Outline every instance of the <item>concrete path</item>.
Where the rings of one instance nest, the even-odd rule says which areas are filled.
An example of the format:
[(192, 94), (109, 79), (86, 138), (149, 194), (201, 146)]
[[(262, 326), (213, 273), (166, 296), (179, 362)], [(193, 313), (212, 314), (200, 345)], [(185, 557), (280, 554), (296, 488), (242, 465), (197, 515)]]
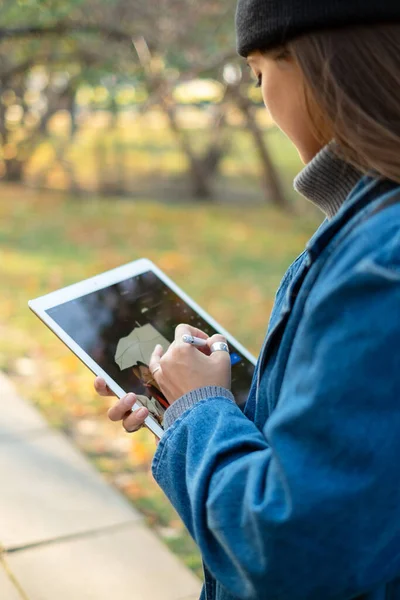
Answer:
[(199, 596), (201, 587), (198, 580), (158, 539), (145, 525), (142, 518), (119, 492), (109, 486), (87, 460), (71, 443), (67, 437), (52, 429), (34, 408), (19, 397), (9, 380), (0, 373), (0, 600), (111, 600), (196, 600)]

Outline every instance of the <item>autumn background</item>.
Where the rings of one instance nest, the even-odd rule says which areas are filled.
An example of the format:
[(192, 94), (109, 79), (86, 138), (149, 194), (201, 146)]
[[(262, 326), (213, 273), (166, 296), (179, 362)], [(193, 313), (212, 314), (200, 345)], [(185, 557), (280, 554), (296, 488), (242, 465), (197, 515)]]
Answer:
[(263, 341), (276, 288), (286, 268), (302, 249), (322, 217), (292, 190), (292, 180), (302, 166), (294, 147), (272, 123), (244, 62), (235, 55), (233, 0), (62, 0), (2, 0), (0, 14), (0, 368), (16, 382), (22, 394), (36, 404), (53, 425), (62, 429), (85, 451), (108, 480), (121, 489), (174, 552), (201, 576), (201, 565), (197, 551), (176, 514), (150, 476), (150, 464), (154, 448), (153, 438), (145, 429), (131, 437), (105, 419), (109, 401), (94, 395), (92, 374), (28, 311), (27, 300), (141, 257), (149, 257), (256, 356)]

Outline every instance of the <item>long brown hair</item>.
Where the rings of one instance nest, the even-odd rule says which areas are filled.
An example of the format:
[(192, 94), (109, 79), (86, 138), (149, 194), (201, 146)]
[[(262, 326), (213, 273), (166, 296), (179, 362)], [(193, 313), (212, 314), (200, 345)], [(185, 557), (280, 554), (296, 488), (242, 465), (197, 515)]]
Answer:
[(324, 144), (334, 138), (337, 142), (339, 155), (364, 173), (373, 172), (400, 183), (400, 23), (322, 30), (309, 33), (288, 43), (287, 47), (303, 71), (305, 82), (305, 100), (316, 138)]

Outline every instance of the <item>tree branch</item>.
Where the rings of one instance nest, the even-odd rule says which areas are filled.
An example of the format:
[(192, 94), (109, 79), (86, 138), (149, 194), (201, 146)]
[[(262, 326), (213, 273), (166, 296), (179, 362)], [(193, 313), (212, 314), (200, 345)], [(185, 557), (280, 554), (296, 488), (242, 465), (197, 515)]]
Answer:
[(132, 45), (132, 36), (128, 33), (124, 31), (100, 24), (96, 25), (86, 24), (80, 24), (72, 22), (60, 22), (53, 25), (47, 26), (30, 25), (21, 27), (9, 28), (0, 28), (0, 41), (41, 36), (48, 36), (68, 34), (78, 33), (95, 34), (101, 35), (118, 42), (126, 42)]
[(4, 71), (0, 71), (0, 82), (3, 86), (7, 85), (8, 81), (14, 77), (14, 76), (18, 75), (27, 71), (37, 63), (37, 58), (31, 58), (22, 62), (12, 66)]
[(195, 78), (203, 74), (208, 72), (212, 72), (220, 68), (226, 64), (233, 61), (238, 59), (237, 53), (232, 50), (215, 57), (209, 61), (205, 61), (197, 65), (192, 69), (189, 70), (179, 77), (179, 81), (184, 82)]
[(47, 54), (40, 55), (38, 54), (33, 58), (21, 62), (8, 68), (3, 71), (0, 70), (0, 85), (6, 86), (11, 79), (16, 76), (25, 73), (34, 66), (41, 64), (66, 63), (77, 60), (82, 62), (86, 66), (91, 66), (101, 64), (103, 60), (102, 56), (86, 50), (82, 49), (68, 54), (59, 55), (51, 57)]

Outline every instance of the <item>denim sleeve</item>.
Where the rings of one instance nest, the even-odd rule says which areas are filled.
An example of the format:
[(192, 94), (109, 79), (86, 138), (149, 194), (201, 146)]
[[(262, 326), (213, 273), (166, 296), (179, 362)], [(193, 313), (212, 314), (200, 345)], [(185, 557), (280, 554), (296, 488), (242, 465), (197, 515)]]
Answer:
[(177, 419), (160, 442), (153, 463), (153, 475), (178, 511), (200, 549), (207, 567), (222, 586), (236, 598), (251, 600), (267, 597), (276, 600), (332, 600), (355, 597), (397, 576), (400, 571), (400, 490), (398, 468), (400, 453), (400, 271), (366, 262), (342, 278), (318, 299), (318, 303), (304, 313), (293, 344), (277, 407), (261, 432), (249, 421), (234, 403), (223, 397), (202, 400)]

